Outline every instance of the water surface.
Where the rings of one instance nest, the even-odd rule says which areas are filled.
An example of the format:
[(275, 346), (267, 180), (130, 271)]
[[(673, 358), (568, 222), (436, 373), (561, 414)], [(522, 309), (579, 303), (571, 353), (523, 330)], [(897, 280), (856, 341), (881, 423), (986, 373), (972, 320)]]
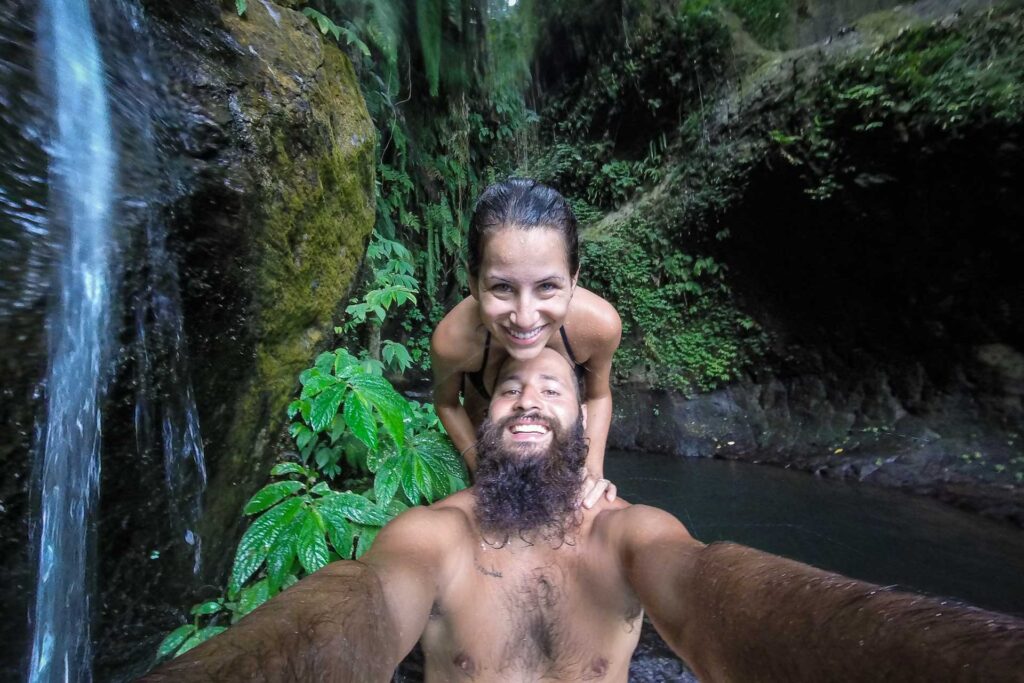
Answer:
[(960, 599), (983, 607), (1024, 616), (1024, 531), (959, 510), (935, 500), (871, 486), (817, 478), (809, 474), (760, 465), (708, 459), (676, 459), (654, 454), (609, 452), (605, 474), (618, 486), (620, 495), (632, 502), (657, 506), (675, 514), (700, 541), (730, 540), (878, 584)]

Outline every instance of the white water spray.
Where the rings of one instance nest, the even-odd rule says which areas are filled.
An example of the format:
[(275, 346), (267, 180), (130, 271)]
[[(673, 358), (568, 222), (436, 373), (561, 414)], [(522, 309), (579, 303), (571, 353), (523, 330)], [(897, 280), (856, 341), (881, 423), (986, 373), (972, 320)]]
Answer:
[(111, 300), (114, 287), (109, 250), (115, 164), (102, 63), (87, 0), (43, 0), (39, 31), (45, 39), (57, 125), (51, 148), (51, 190), (54, 224), (67, 234), (60, 275), (60, 296), (49, 321), (50, 367), (47, 382), (47, 413), (39, 473), (41, 516), (38, 545), (38, 579), (34, 613), (34, 627), (29, 681), (91, 681), (90, 596), (87, 568), (90, 553), (92, 517), (99, 486), (101, 421), (100, 401), (105, 389)]

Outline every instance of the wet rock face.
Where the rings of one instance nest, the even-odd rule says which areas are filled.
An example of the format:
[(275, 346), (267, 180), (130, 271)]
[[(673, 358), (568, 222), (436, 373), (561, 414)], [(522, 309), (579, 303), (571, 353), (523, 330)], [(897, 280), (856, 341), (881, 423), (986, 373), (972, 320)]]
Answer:
[[(164, 141), (177, 146), (181, 190), (170, 197), (164, 212), (182, 261), (181, 282), (192, 372), (206, 449), (209, 479), (200, 531), (203, 539), (203, 579), (209, 585), (222, 586), (242, 524), (240, 512), (246, 499), (264, 480), (286, 421), (285, 408), (297, 386), (297, 376), (325, 342), (335, 312), (343, 302), (360, 261), (373, 220), (373, 130), (350, 63), (335, 46), (325, 43), (303, 14), (272, 3), (256, 1), (242, 19), (218, 3), (145, 3), (152, 15), (157, 58), (164, 66), (173, 110), (180, 115)], [(157, 617), (136, 614), (133, 621), (107, 608), (103, 622), (112, 642), (136, 642), (142, 633), (132, 632), (159, 620), (159, 631), (181, 623), (178, 612), (187, 602), (184, 595), (166, 596), (172, 604), (164, 605), (152, 595), (134, 601), (152, 605)], [(149, 581), (153, 595), (165, 590), (169, 576)], [(134, 550), (142, 539), (137, 534), (125, 544)], [(117, 666), (130, 666), (131, 657), (119, 656)], [(126, 590), (122, 605), (133, 597)]]
[[(240, 530), (243, 501), (261, 484), (277, 452), (287, 404), (298, 385), (297, 376), (327, 341), (333, 315), (346, 299), (373, 223), (373, 130), (350, 63), (335, 45), (325, 42), (302, 13), (267, 0), (250, 1), (246, 17), (234, 15), (233, 3), (140, 1), (94, 8), (97, 31), (109, 75), (122, 196), (137, 200), (146, 186), (144, 212), (136, 201), (123, 201), (118, 213), (121, 257), (125, 278), (117, 319), (114, 378), (104, 412), (104, 443), (96, 556), (96, 622), (93, 627), (97, 680), (126, 680), (147, 666), (162, 635), (185, 620), (185, 609), (197, 599), (219, 594)], [(134, 430), (132, 291), (140, 277), (139, 237), (146, 219), (166, 224), (168, 254), (177, 261), (191, 378), (197, 402), (209, 476), (201, 526), (203, 567), (199, 578), (191, 575), (190, 551), (172, 531), (160, 448), (139, 449)], [(34, 562), (28, 551), (32, 430), (42, 402), (32, 398), (46, 368), (45, 320), (48, 286), (29, 289), (30, 277), (46, 278), (59, 253), (57, 237), (32, 238), (0, 215), (0, 238), (25, 241), (39, 265), (32, 269), (1, 258), (0, 330), (5, 341), (0, 360), (7, 371), (0, 455), (0, 526), (4, 551), (0, 567), (0, 591), (7, 614), (0, 678), (15, 678), (27, 654), (29, 630), (25, 619), (34, 586)], [(36, 3), (18, 1), (2, 21), (13, 68), (2, 73), (3, 113), (23, 136), (4, 136), (8, 153), (35, 163), (43, 185), (22, 192), (45, 208), (46, 154), (29, 129), (45, 119), (46, 108), (12, 110), (11, 92), (41, 101), (32, 77)], [(6, 164), (0, 172), (6, 193), (17, 178)]]

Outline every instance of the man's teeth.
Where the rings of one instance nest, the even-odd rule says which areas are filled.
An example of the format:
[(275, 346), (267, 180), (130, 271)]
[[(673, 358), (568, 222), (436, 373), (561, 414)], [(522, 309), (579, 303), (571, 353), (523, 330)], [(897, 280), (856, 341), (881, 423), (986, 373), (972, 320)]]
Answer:
[(538, 424), (522, 424), (512, 426), (511, 433), (534, 433), (543, 434), (548, 431), (545, 426)]
[(527, 331), (521, 332), (508, 328), (509, 334), (515, 338), (525, 340), (537, 335), (542, 328), (542, 327), (537, 327)]

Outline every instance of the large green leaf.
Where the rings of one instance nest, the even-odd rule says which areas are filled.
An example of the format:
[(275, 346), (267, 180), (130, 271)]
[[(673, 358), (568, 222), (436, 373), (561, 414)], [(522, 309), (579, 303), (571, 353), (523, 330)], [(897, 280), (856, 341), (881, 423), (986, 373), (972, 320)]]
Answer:
[(386, 509), (394, 497), (400, 484), (400, 462), (398, 458), (391, 458), (383, 463), (377, 472), (374, 481), (374, 492), (378, 505)]
[(319, 504), (317, 508), (321, 514), (326, 526), (328, 536), (337, 554), (343, 558), (351, 558), (354, 538), (351, 522), (345, 516), (340, 506), (331, 506), (325, 507)]
[(317, 356), (313, 366), (315, 367), (325, 374), (330, 374), (334, 365), (336, 358), (334, 353), (330, 352), (324, 352)]
[(347, 388), (344, 384), (334, 384), (323, 391), (313, 399), (310, 415), (310, 423), (314, 432), (322, 432), (330, 425), (342, 402)]
[(414, 458), (413, 463), (414, 475), (416, 482), (418, 488), (428, 503), (434, 502), (434, 494), (435, 488), (431, 471), (426, 461), (420, 458)]
[(271, 590), (267, 579), (262, 579), (254, 584), (245, 588), (241, 593), (238, 603), (238, 607), (236, 613), (236, 618), (248, 614), (268, 600), (271, 596)]
[(345, 403), (343, 412), (345, 421), (351, 430), (354, 436), (364, 443), (371, 451), (377, 448), (378, 441), (377, 426), (369, 405), (358, 391), (353, 391), (348, 397)]
[(324, 535), (325, 531), (323, 523), (317, 510), (313, 508), (308, 508), (300, 530), (297, 545), (297, 554), (300, 562), (308, 573), (312, 573), (324, 566), (328, 559), (328, 548)]
[(349, 559), (352, 557), (354, 545), (354, 537), (352, 528), (347, 525), (343, 527), (336, 527), (332, 525), (328, 529), (328, 535), (336, 553), (343, 559)]
[(186, 624), (179, 627), (166, 636), (159, 646), (156, 658), (161, 659), (171, 655), (188, 639), (193, 635), (197, 628), (194, 624)]
[(387, 514), (366, 498), (355, 493), (343, 492), (323, 497), (317, 501), (317, 506), (325, 515), (337, 513), (347, 519), (360, 524), (381, 525), (385, 524), (388, 520)]
[(400, 447), (404, 441), (404, 421), (410, 411), (408, 403), (393, 387), (385, 378), (374, 375), (354, 375), (349, 382), (354, 391), (367, 400), (377, 411), (385, 428)]
[(278, 535), (287, 527), (302, 508), (302, 498), (291, 498), (270, 509), (255, 520), (242, 537), (237, 550), (229, 587), (231, 593), (236, 594), (244, 583), (258, 568), (262, 564)]
[(296, 543), (302, 524), (302, 519), (294, 519), (288, 528), (279, 535), (268, 554), (266, 561), (267, 565), (267, 576), (268, 584), (271, 594), (275, 593), (281, 588), (286, 576), (290, 574), (296, 553), (295, 549)]
[[(310, 399), (316, 396), (329, 387), (339, 384), (338, 379), (330, 374), (326, 374), (315, 367), (300, 376), (303, 386), (300, 396), (301, 399)], [(304, 375), (305, 379), (301, 379)]]
[(396, 446), (393, 441), (386, 441), (380, 443), (377, 449), (368, 451), (366, 457), (366, 464), (370, 472), (377, 472), (382, 464), (387, 461), (398, 457), (398, 451)]
[(360, 526), (357, 531), (358, 535), (358, 541), (355, 553), (355, 559), (358, 559), (369, 550), (381, 527), (369, 526)]
[(407, 449), (424, 460), (437, 472), (463, 478), (465, 477), (464, 466), (462, 460), (446, 435), (435, 432), (425, 432), (415, 435)]
[(289, 480), (269, 484), (259, 491), (249, 500), (244, 509), (244, 513), (248, 515), (254, 514), (266, 509), (274, 505), (285, 498), (304, 488), (303, 482)]
[(220, 611), (224, 608), (222, 603), (218, 601), (208, 601), (195, 605), (190, 611), (191, 614), (196, 616), (213, 614)]
[(194, 633), (181, 647), (177, 652), (176, 656), (181, 655), (216, 635), (225, 631), (227, 627), (215, 626), (208, 626)]
[(402, 489), (409, 501), (413, 504), (418, 504), (421, 494), (418, 486), (417, 467), (418, 460), (414, 457), (406, 457), (401, 460), (400, 471), (400, 481)]
[(309, 476), (309, 474), (305, 468), (298, 464), (293, 462), (283, 462), (275, 465), (271, 470), (270, 474), (273, 476), (281, 476), (287, 474), (298, 474), (304, 476)]

